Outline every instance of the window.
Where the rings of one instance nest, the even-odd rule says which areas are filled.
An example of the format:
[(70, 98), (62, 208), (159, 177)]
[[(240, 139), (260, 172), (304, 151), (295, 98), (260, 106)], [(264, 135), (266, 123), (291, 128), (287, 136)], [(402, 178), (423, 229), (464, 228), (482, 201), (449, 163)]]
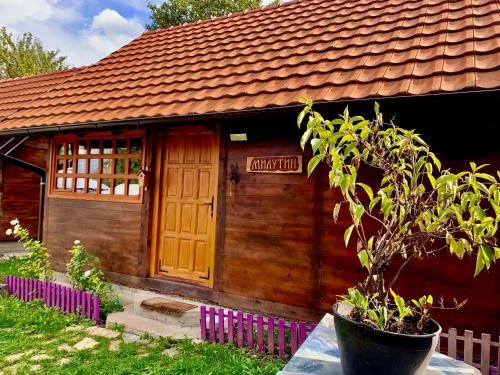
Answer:
[(140, 201), (142, 197), (142, 187), (140, 183), (140, 174), (142, 167), (144, 151), (144, 132), (134, 131), (116, 135), (109, 133), (96, 134), (80, 137), (76, 135), (66, 136), (55, 136), (53, 143), (53, 166), (51, 176), (51, 196), (71, 196), (75, 198), (91, 199)]

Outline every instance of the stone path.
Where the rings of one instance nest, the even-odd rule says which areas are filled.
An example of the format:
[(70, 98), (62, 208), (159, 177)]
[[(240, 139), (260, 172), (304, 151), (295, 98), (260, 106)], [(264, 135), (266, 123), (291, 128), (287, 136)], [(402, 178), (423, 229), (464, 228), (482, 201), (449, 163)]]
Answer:
[[(147, 348), (153, 348), (159, 346), (157, 342), (142, 338), (138, 335), (131, 333), (121, 333), (107, 328), (95, 326), (91, 327), (77, 326), (71, 326), (62, 331), (67, 337), (66, 342), (60, 344), (53, 349), (48, 349), (37, 351), (32, 349), (25, 352), (12, 354), (4, 358), (9, 364), (5, 367), (0, 369), (0, 375), (2, 375), (7, 372), (15, 374), (21, 364), (32, 363), (29, 368), (31, 372), (36, 373), (42, 369), (40, 362), (54, 360), (58, 365), (62, 366), (71, 362), (71, 355), (77, 351), (89, 349), (94, 349), (100, 345), (99, 339), (109, 339), (108, 350), (116, 352), (120, 350), (121, 343), (137, 343), (141, 345), (137, 350), (137, 355), (142, 357), (150, 355), (146, 351)], [(173, 347), (164, 350), (162, 354), (169, 357), (173, 357), (179, 354), (178, 348)], [(52, 338), (46, 342), (55, 342), (61, 338)], [(61, 356), (61, 352), (65, 352), (64, 357), (57, 359)], [(201, 340), (196, 340), (196, 342), (201, 342)]]

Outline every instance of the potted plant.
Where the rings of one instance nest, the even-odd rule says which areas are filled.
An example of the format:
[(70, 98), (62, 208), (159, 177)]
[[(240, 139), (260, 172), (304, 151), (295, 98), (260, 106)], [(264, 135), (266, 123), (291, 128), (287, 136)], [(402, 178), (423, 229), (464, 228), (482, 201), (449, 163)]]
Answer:
[[(347, 107), (342, 115), (332, 121), (326, 120), (317, 112), (313, 111), (311, 101), (307, 101), (297, 120), (299, 128), (307, 117), (307, 125), (300, 142), (303, 149), (309, 142), (313, 154), (307, 165), (308, 176), (322, 162), (327, 162), (329, 169), (328, 179), (331, 187), (340, 189), (344, 200), (333, 207), (333, 217), (335, 222), (343, 206), (349, 213), (353, 223), (344, 231), (345, 246), (355, 237), (357, 255), (368, 276), (351, 289), (334, 306), (334, 320), (344, 374), (423, 374), (437, 343), (441, 328), (429, 315), (433, 300), (432, 296), (423, 296), (408, 303), (394, 291), (397, 280), (411, 261), (448, 250), (460, 259), (467, 255), (476, 257), (475, 276), (500, 257), (500, 251), (495, 237), (500, 219), (500, 172), (495, 176), (485, 173), (482, 165), (470, 164), (470, 170), (456, 173), (441, 167), (441, 162), (415, 131), (401, 128), (392, 123), (385, 123), (376, 102), (374, 120), (367, 120), (359, 116), (350, 116)], [(358, 180), (366, 167), (379, 170), (380, 182), (369, 185)]]

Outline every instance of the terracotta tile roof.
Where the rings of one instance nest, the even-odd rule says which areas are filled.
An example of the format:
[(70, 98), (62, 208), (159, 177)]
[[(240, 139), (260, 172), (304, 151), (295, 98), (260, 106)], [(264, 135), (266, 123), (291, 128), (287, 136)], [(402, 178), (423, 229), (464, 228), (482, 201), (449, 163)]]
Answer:
[(10, 79), (6, 79), (0, 80), (0, 120), (1, 120), (14, 112), (26, 106), (33, 101), (38, 98), (43, 94), (63, 83), (66, 79), (74, 75), (84, 68), (79, 67), (65, 70)]
[(182, 116), (244, 110), (297, 104), (301, 96), (311, 97), (316, 101), (325, 101), (493, 89), (500, 89), (500, 2), (495, 0), (306, 0), (146, 33), (99, 62), (67, 80), (63, 85), (51, 91), (0, 123), (1, 128), (11, 128), (134, 119), (161, 116)]

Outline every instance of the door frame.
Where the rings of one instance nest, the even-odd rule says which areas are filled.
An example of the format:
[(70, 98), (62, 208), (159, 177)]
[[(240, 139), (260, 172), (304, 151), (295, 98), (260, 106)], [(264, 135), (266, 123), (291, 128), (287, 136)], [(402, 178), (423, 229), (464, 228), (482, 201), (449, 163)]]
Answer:
[[(149, 247), (149, 277), (153, 278), (169, 280), (206, 287), (213, 289), (218, 279), (219, 268), (216, 260), (220, 258), (219, 251), (220, 230), (219, 221), (219, 204), (221, 179), (220, 174), (221, 153), (220, 130), (220, 126), (212, 125), (192, 125), (188, 126), (170, 126), (158, 130), (153, 142), (153, 168), (152, 191), (153, 199), (151, 200), (150, 231), (151, 244)], [(215, 139), (214, 151), (216, 158), (214, 165), (214, 207), (213, 211), (214, 215), (213, 234), (213, 252), (210, 262), (210, 276), (208, 284), (192, 280), (161, 274), (159, 273), (157, 260), (158, 256), (159, 237), (160, 233), (158, 226), (160, 225), (161, 211), (161, 192), (163, 176), (166, 169), (163, 165), (163, 160), (164, 152), (163, 145), (170, 130), (197, 130), (199, 129), (209, 129), (214, 131)]]

